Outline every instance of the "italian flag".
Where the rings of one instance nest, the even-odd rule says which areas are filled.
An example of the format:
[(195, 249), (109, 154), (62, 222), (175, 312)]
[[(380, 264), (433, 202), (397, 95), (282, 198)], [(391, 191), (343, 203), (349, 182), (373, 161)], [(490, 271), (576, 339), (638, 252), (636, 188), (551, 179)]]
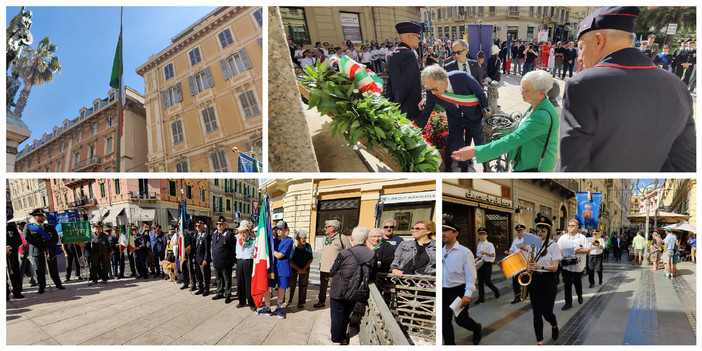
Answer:
[(455, 94), (445, 93), (441, 95), (435, 95), (439, 98), (445, 101), (462, 106), (474, 106), (479, 104), (479, 99), (474, 95), (463, 95)]
[(268, 279), (274, 279), (273, 270), (273, 244), (272, 229), (270, 219), (270, 206), (269, 197), (267, 194), (263, 201), (259, 217), (257, 234), (255, 240), (254, 265), (252, 274), (251, 293), (257, 307), (262, 306), (263, 293), (268, 290)]
[[(129, 248), (128, 254), (132, 254), (135, 249), (134, 239), (129, 230), (123, 230), (125, 231), (121, 231), (119, 241), (120, 252), (123, 252), (125, 248)], [(124, 233), (127, 232), (126, 234)]]
[(186, 250), (191, 246), (190, 237), (185, 232), (187, 227), (186, 220), (187, 222), (186, 207), (185, 201), (179, 208), (178, 248), (178, 258), (179, 268), (186, 259)]

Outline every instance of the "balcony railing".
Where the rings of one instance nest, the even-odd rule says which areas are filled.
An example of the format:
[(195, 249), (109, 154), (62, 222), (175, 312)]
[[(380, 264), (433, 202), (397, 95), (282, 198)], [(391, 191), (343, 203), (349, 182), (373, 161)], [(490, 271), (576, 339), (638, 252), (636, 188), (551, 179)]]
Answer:
[(378, 274), (376, 281), (379, 290), (385, 292), (386, 302), (390, 309), (396, 313), (396, 317), (403, 331), (407, 333), (414, 344), (434, 344), (436, 336), (436, 277), (421, 275), (404, 275), (400, 277), (390, 274)]
[(130, 191), (129, 193), (131, 201), (132, 200), (159, 200), (160, 198), (159, 194), (156, 192), (138, 192)]
[(75, 171), (79, 171), (83, 169), (93, 165), (98, 164), (101, 162), (101, 158), (98, 156), (94, 156), (82, 161), (74, 164), (73, 170)]
[(363, 307), (363, 313), (359, 327), (359, 340), (362, 345), (409, 345), (407, 338), (391, 311), (384, 300), (382, 294), (375, 284), (370, 284), (370, 295), (367, 303)]
[(509, 11), (508, 14), (508, 16), (513, 17), (518, 17), (520, 13), (519, 11)]

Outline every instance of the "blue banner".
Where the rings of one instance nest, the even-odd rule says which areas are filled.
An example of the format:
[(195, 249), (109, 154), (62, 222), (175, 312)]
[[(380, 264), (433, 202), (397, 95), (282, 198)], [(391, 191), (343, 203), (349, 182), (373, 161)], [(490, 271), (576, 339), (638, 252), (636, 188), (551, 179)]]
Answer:
[(491, 49), (493, 42), (493, 25), (487, 24), (468, 24), (468, 35), (469, 51), (470, 55), (473, 59), (477, 59), (477, 55), (479, 51), (484, 51), (486, 58), (490, 57)]
[(577, 210), (577, 218), (580, 223), (580, 228), (591, 229), (598, 229), (598, 220), (601, 201), (602, 197), (602, 193), (586, 192), (576, 192)]
[(238, 172), (243, 173), (256, 173), (260, 172), (262, 168), (262, 164), (254, 157), (248, 155), (242, 152), (239, 152)]

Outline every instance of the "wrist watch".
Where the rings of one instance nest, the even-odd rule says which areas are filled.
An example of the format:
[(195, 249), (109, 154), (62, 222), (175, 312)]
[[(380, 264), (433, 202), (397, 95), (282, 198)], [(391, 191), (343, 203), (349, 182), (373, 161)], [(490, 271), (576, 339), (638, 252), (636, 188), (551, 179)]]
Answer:
[(545, 270), (544, 266), (542, 264), (541, 269), (544, 270)]

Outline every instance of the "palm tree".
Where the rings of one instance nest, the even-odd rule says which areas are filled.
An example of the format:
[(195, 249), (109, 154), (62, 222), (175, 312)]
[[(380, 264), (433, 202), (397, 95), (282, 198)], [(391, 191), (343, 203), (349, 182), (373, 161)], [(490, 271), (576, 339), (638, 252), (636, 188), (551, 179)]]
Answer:
[(696, 8), (692, 6), (685, 7), (677, 6), (675, 7), (651, 7), (643, 8), (637, 21), (637, 27), (642, 30), (647, 30), (652, 27), (661, 32), (670, 23), (677, 23), (680, 29), (685, 28), (694, 30), (696, 26)]
[(57, 49), (57, 46), (51, 43), (49, 38), (45, 36), (39, 43), (36, 49), (26, 49), (17, 60), (12, 70), (17, 73), (22, 78), (24, 85), (18, 99), (13, 113), (20, 118), (25, 107), (30, 93), (33, 86), (41, 86), (48, 82), (51, 83), (54, 79), (54, 73), (61, 71), (61, 64), (58, 57), (53, 56)]

